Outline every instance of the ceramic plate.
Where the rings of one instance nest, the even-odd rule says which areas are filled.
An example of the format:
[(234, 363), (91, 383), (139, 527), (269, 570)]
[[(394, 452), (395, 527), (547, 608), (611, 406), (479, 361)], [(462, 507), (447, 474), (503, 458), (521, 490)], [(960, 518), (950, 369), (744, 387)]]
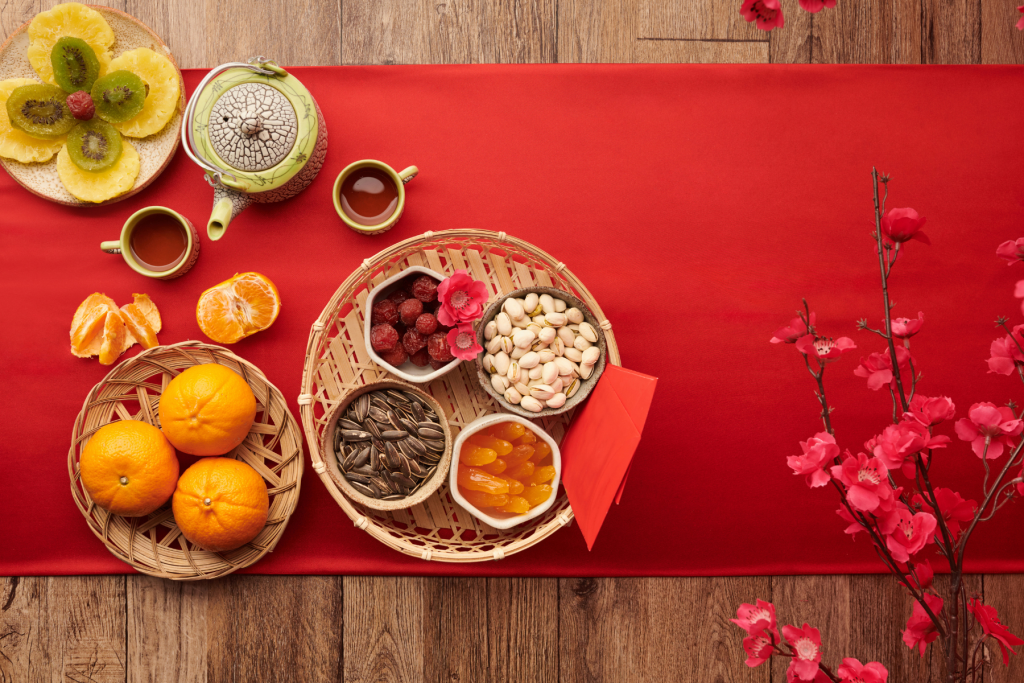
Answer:
[[(112, 58), (136, 48), (147, 47), (169, 58), (178, 73), (180, 94), (178, 110), (164, 128), (160, 132), (143, 139), (128, 138), (139, 154), (141, 163), (139, 174), (132, 189), (122, 195), (98, 204), (79, 201), (68, 192), (58, 177), (56, 155), (48, 162), (26, 164), (0, 157), (0, 164), (21, 185), (38, 196), (67, 206), (86, 207), (114, 203), (130, 197), (148, 186), (167, 166), (179, 144), (181, 121), (185, 103), (185, 91), (180, 72), (169, 49), (153, 31), (140, 21), (123, 12), (105, 7), (88, 5), (100, 13), (114, 32), (115, 42), (111, 50)], [(13, 33), (0, 48), (0, 80), (15, 78), (30, 78), (39, 81), (27, 58), (29, 39), (27, 31), (30, 22), (26, 22)]]

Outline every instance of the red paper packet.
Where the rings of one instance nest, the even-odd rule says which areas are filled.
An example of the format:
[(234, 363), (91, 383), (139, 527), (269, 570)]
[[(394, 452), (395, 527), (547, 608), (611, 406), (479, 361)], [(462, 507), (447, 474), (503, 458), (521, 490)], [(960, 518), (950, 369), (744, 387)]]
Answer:
[(576, 415), (560, 447), (563, 468), (562, 479), (576, 519), (591, 550), (613, 500), (619, 503), (635, 450), (639, 443), (658, 378), (608, 365), (590, 396)]

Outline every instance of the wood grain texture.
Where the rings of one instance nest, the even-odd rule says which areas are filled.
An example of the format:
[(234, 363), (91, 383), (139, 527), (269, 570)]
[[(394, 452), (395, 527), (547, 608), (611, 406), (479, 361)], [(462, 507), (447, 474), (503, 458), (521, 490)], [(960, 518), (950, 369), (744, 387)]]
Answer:
[(558, 610), (559, 600), (557, 579), (487, 578), (487, 618), (489, 669), (489, 680), (493, 683), (556, 683), (559, 679)]
[(981, 62), (987, 64), (1024, 64), (1024, 35), (1014, 26), (1022, 15), (1015, 8), (1020, 4), (1015, 0), (982, 0), (981, 5)]
[(428, 617), (423, 611), (423, 592), (427, 579), (411, 577), (346, 577), (344, 581), (344, 616), (345, 620), (343, 678), (346, 683), (377, 683), (383, 681), (398, 683), (412, 683), (424, 680), (423, 675), (424, 644), (423, 630)]
[(818, 63), (855, 63), (916, 64), (922, 62), (921, 0), (893, 0), (889, 2), (839, 2), (835, 8), (824, 10), (813, 17), (814, 47), (813, 62)]

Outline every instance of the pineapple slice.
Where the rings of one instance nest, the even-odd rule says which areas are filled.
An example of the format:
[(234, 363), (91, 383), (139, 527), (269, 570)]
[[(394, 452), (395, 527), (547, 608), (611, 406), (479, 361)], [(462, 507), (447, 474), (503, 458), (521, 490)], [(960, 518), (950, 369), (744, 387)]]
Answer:
[(109, 71), (126, 70), (138, 75), (149, 87), (142, 112), (127, 121), (113, 124), (123, 135), (136, 138), (142, 138), (159, 132), (171, 119), (179, 104), (179, 83), (178, 74), (171, 61), (164, 56), (148, 48), (139, 48), (121, 54), (109, 63)]
[(128, 141), (124, 139), (121, 157), (112, 167), (100, 172), (91, 172), (80, 169), (71, 161), (66, 144), (62, 147), (57, 157), (57, 169), (59, 177), (66, 188), (73, 196), (81, 201), (99, 203), (123, 194), (133, 187), (140, 169), (140, 158), (137, 151)]
[(68, 36), (82, 39), (93, 49), (100, 64), (99, 76), (106, 74), (111, 58), (110, 48), (115, 40), (115, 34), (99, 12), (79, 3), (67, 3), (56, 6), (50, 10), (37, 14), (29, 25), (28, 34), (31, 42), (27, 51), (28, 58), (33, 68), (45, 83), (55, 84), (51, 60), (51, 52), (57, 41), (62, 37)]
[(45, 140), (32, 137), (22, 131), (12, 128), (5, 105), (7, 100), (14, 89), (22, 86), (38, 84), (35, 80), (20, 78), (0, 81), (0, 156), (24, 163), (45, 162), (54, 156), (66, 142), (66, 134), (58, 138)]

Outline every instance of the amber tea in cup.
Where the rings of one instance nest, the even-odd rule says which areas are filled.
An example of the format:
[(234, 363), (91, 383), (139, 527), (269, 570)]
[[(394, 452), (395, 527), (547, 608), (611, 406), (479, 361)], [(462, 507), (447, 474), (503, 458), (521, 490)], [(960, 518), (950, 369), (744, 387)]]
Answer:
[(341, 172), (335, 181), (333, 201), (338, 215), (348, 227), (362, 234), (376, 234), (384, 232), (397, 223), (404, 209), (405, 199), (404, 185), (418, 174), (418, 168), (412, 165), (399, 173), (383, 162), (372, 160), (363, 160), (352, 163)]
[(130, 216), (123, 226), (119, 240), (101, 243), (101, 249), (107, 253), (120, 254), (131, 268), (144, 276), (161, 279), (173, 279), (187, 272), (198, 258), (199, 244), (198, 234), (189, 220), (180, 214), (166, 207), (153, 206), (142, 209)]

